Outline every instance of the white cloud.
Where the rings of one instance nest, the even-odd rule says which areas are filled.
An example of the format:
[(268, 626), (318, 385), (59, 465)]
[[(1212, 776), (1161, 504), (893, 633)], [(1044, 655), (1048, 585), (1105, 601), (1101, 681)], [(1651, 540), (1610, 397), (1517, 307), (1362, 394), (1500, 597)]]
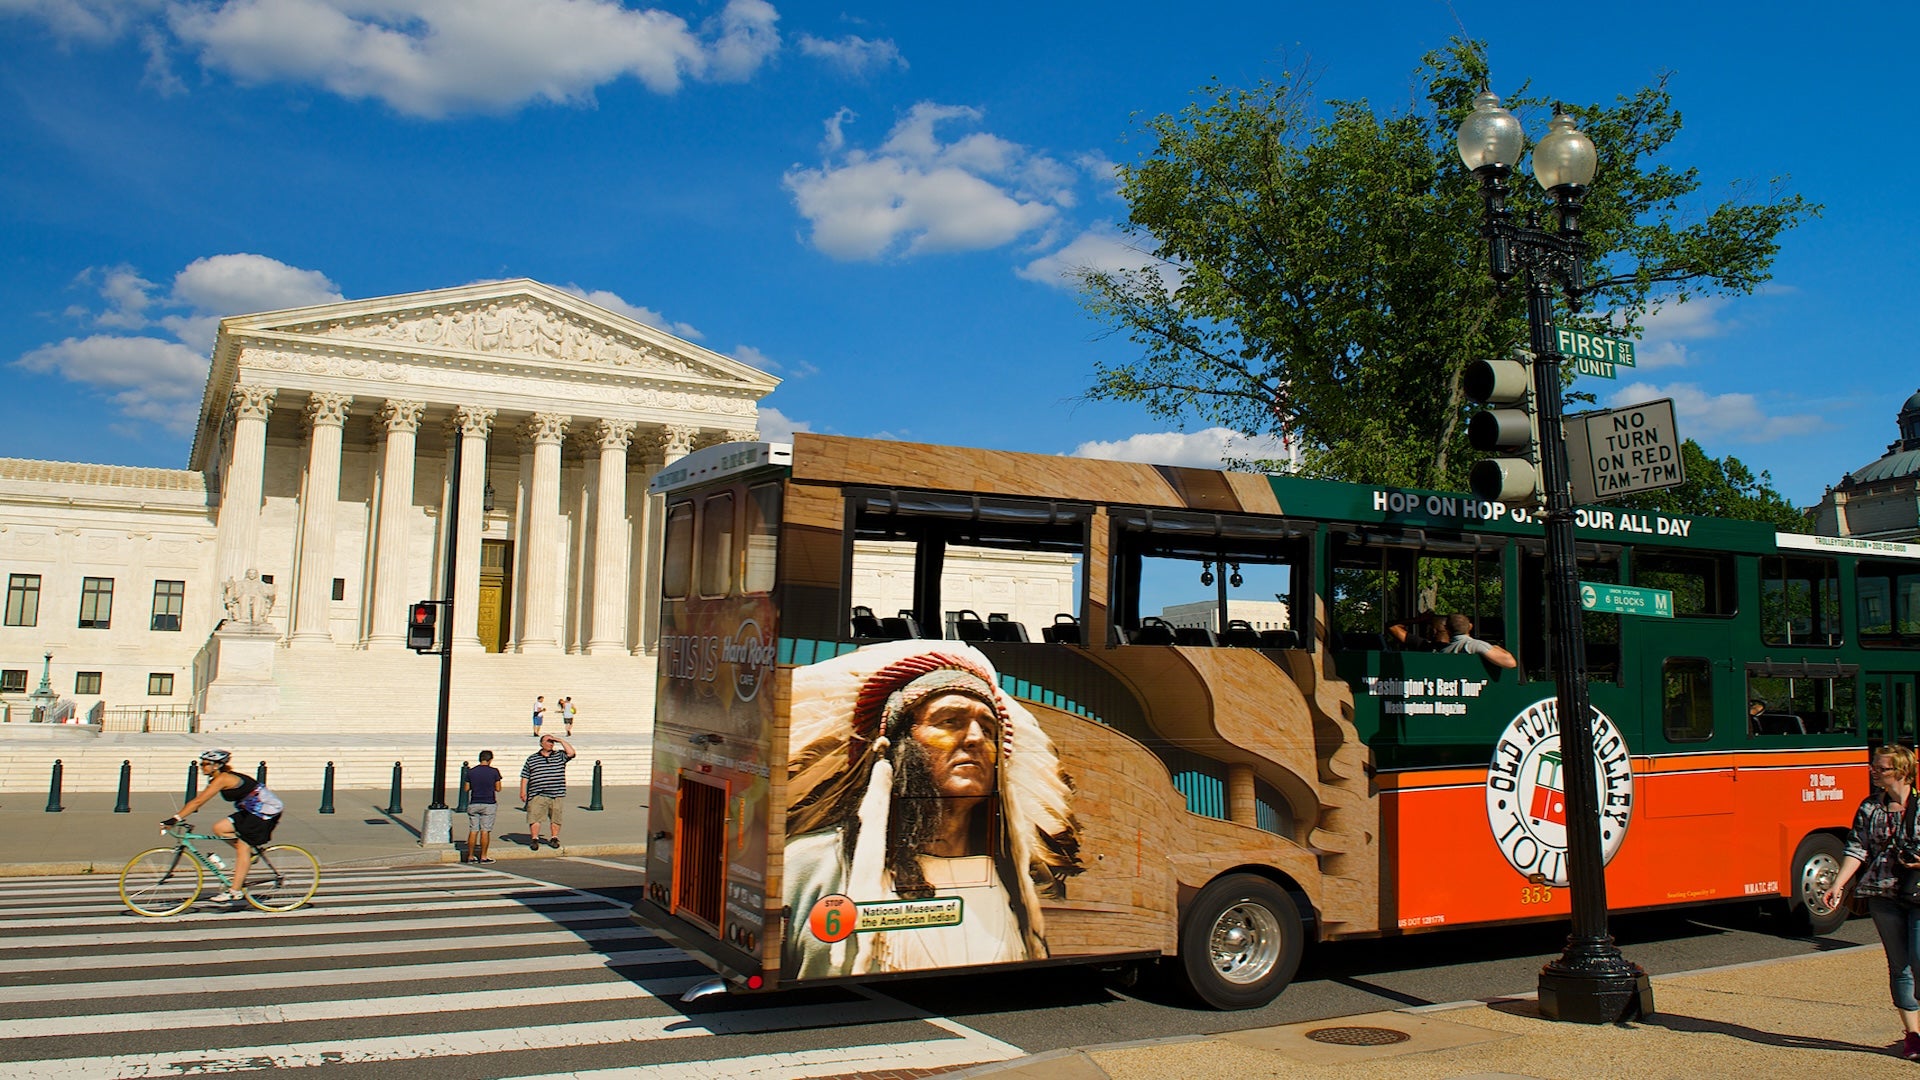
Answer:
[(657, 8), (632, 8), (617, 0), (231, 0), (216, 4), (185, 0), (0, 0), (0, 11), (39, 20), (62, 39), (102, 43), (133, 33), (149, 52), (149, 80), (163, 90), (180, 87), (166, 63), (167, 52), (190, 53), (208, 71), (223, 73), (242, 83), (316, 86), (346, 98), (380, 100), (400, 113), (429, 118), (464, 112), (505, 112), (532, 102), (589, 104), (597, 87), (630, 76), (657, 93), (672, 94), (688, 79), (728, 82), (750, 79), (780, 47), (777, 10), (765, 0), (733, 0), (696, 30), (679, 16)]
[(974, 132), (947, 143), (937, 129), (952, 122), (979, 122), (979, 110), (922, 102), (896, 124), (878, 150), (845, 149), (844, 127), (853, 118), (844, 108), (827, 121), (823, 150), (829, 159), (817, 168), (793, 168), (783, 178), (799, 212), (811, 225), (811, 243), (822, 252), (839, 259), (876, 259), (887, 255), (988, 249), (1006, 245), (1053, 222), (1062, 208), (1072, 206), (1074, 171), (1048, 157), (989, 133)]
[(1643, 316), (1635, 350), (1636, 367), (1643, 369), (1688, 366), (1693, 358), (1686, 342), (1706, 340), (1722, 336), (1735, 328), (1735, 324), (1726, 318), (1728, 299), (1721, 297), (1705, 297), (1682, 303), (1677, 302), (1662, 304)]
[(1291, 456), (1289, 450), (1278, 437), (1269, 435), (1249, 436), (1221, 426), (1191, 433), (1172, 432), (1140, 433), (1118, 441), (1090, 441), (1078, 445), (1069, 456), (1213, 469), (1220, 469), (1232, 461), (1250, 459), (1283, 460)]
[(812, 431), (810, 422), (792, 420), (775, 408), (762, 404), (757, 411), (757, 427), (762, 441), (773, 442), (790, 442), (795, 432)]
[(128, 418), (154, 422), (178, 433), (191, 430), (207, 375), (210, 354), (220, 319), (230, 316), (334, 302), (344, 299), (334, 284), (319, 272), (299, 269), (259, 254), (226, 254), (197, 259), (175, 275), (168, 295), (157, 295), (157, 286), (129, 266), (86, 271), (76, 280), (98, 292), (105, 305), (98, 313), (79, 305), (67, 312), (95, 330), (166, 330), (171, 336), (99, 333), (44, 345), (21, 356), (14, 365), (32, 372), (55, 375), (99, 390)]
[(1674, 383), (1662, 386), (1641, 381), (1619, 387), (1605, 403), (1608, 408), (1619, 408), (1665, 398), (1673, 398), (1678, 435), (1701, 442), (1724, 441), (1759, 443), (1812, 433), (1828, 426), (1822, 417), (1808, 413), (1768, 415), (1754, 395), (1745, 393), (1712, 394), (1691, 383)]
[(603, 308), (690, 341), (699, 341), (705, 336), (690, 324), (672, 321), (653, 309), (630, 303), (612, 292), (604, 290), (588, 290), (573, 283), (560, 287), (565, 291)]
[(814, 365), (804, 362), (784, 364), (774, 359), (761, 350), (751, 346), (742, 345), (735, 348), (731, 354), (734, 359), (764, 372), (780, 374), (787, 378), (805, 378), (818, 373), (818, 368)]
[(1111, 223), (1102, 222), (1082, 233), (1063, 247), (1016, 270), (1018, 277), (1067, 290), (1077, 289), (1084, 272), (1133, 273), (1150, 268), (1158, 270), (1168, 290), (1177, 287), (1182, 276), (1179, 268), (1140, 248), (1136, 240), (1118, 231)]
[(894, 67), (904, 70), (909, 66), (893, 40), (869, 40), (852, 34), (834, 41), (803, 33), (796, 40), (802, 54), (819, 59), (851, 76), (860, 77), (879, 70)]

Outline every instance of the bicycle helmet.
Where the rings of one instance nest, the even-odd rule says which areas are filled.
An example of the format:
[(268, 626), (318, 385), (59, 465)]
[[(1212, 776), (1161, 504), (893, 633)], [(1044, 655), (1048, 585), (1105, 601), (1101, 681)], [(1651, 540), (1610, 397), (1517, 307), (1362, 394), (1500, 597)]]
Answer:
[(217, 765), (224, 765), (230, 763), (231, 755), (229, 751), (222, 749), (209, 749), (202, 752), (198, 757), (201, 762)]

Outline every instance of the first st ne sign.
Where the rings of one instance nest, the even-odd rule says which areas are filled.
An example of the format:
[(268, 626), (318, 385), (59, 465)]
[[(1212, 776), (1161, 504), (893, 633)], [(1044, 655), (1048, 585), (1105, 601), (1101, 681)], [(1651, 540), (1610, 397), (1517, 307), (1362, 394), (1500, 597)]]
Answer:
[(1685, 480), (1671, 399), (1662, 399), (1623, 409), (1582, 414), (1566, 418), (1566, 439), (1574, 502), (1585, 503), (1678, 485)]

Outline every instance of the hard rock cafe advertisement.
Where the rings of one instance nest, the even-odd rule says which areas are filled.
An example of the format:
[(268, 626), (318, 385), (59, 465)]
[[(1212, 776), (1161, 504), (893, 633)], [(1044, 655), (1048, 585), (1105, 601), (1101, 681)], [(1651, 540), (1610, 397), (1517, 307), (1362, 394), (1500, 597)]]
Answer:
[(773, 688), (777, 644), (773, 605), (768, 597), (745, 597), (699, 604), (670, 605), (658, 655), (658, 697), (649, 822), (648, 882), (672, 883), (679, 791), (683, 777), (724, 792), (726, 884), (723, 936), (746, 951), (757, 952), (765, 931), (771, 745), (776, 703)]
[(1041, 959), (1049, 955), (1041, 899), (1063, 896), (1067, 878), (1079, 871), (1078, 828), (1072, 815), (1072, 789), (1048, 736), (1027, 709), (1004, 692), (987, 656), (960, 641), (916, 640), (877, 644), (793, 671), (783, 891), (788, 911), (782, 966), (785, 979), (856, 975)]

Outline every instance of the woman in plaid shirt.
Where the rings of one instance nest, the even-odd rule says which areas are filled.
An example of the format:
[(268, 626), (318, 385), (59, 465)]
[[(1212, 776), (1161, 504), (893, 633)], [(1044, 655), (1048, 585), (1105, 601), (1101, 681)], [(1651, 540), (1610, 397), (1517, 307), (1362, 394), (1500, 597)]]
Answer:
[(1898, 899), (1898, 881), (1903, 868), (1920, 867), (1920, 860), (1910, 861), (1900, 852), (1920, 850), (1908, 804), (1915, 794), (1916, 755), (1911, 748), (1889, 744), (1873, 752), (1871, 776), (1876, 789), (1858, 807), (1839, 874), (1823, 899), (1831, 906), (1839, 903), (1848, 885), (1858, 876), (1857, 894), (1866, 901), (1887, 955), (1892, 998), (1905, 1030), (1903, 1053), (1906, 1059), (1920, 1061), (1920, 1002), (1915, 999), (1914, 961), (1920, 954), (1920, 910)]

